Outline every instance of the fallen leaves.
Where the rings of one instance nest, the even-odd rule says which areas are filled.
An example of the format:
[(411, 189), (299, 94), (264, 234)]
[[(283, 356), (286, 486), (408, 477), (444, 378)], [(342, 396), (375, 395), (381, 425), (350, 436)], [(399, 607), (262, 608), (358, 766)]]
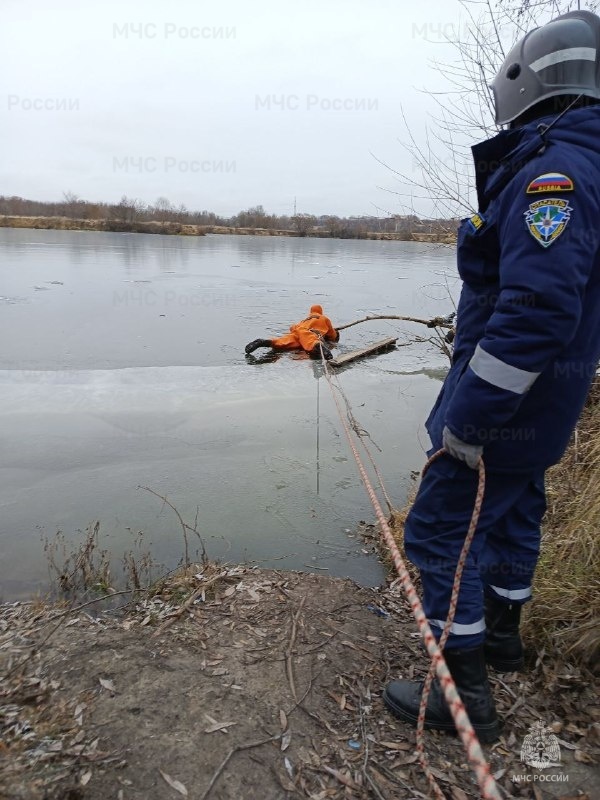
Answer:
[[(387, 590), (369, 590), (369, 596), (393, 610), (399, 628), (381, 633), (385, 621), (367, 612), (364, 591), (340, 582), (325, 585), (312, 576), (293, 575), (279, 585), (270, 571), (220, 568), (185, 575), (153, 597), (136, 600), (135, 610), (111, 620), (92, 623), (84, 612), (66, 630), (70, 642), (63, 672), (41, 672), (33, 660), (14, 697), (4, 700), (0, 717), (1, 756), (13, 756), (12, 742), (17, 740), (23, 763), (34, 764), (37, 771), (70, 774), (80, 794), (117, 774), (120, 785), (129, 786), (123, 775), (139, 780), (140, 763), (130, 763), (128, 773), (113, 773), (124, 753), (122, 723), (129, 719), (130, 731), (145, 730), (139, 742), (153, 767), (158, 794), (165, 797), (215, 800), (220, 796), (216, 781), (242, 780), (239, 800), (272, 794), (328, 800), (405, 797), (425, 798), (426, 783), (416, 758), (411, 731), (383, 711), (380, 691), (387, 676), (399, 673), (418, 679), (425, 665), (401, 602)], [(494, 677), (494, 692), (504, 717), (511, 711), (502, 740), (490, 750), (490, 762), (501, 789), (513, 790), (509, 777), (518, 769), (521, 743), (530, 723), (543, 716), (569, 752), (564, 754), (585, 775), (592, 772), (600, 741), (600, 715), (594, 716), (590, 682), (586, 690), (575, 673), (556, 672), (556, 691), (549, 691), (535, 671), (524, 676)], [(472, 800), (476, 792), (460, 741), (428, 733), (427, 748), (433, 770), (451, 800)], [(168, 749), (157, 750), (161, 735), (185, 743), (193, 730), (202, 752), (197, 764), (163, 761)], [(37, 727), (36, 712), (63, 697), (66, 716), (57, 730)], [(5, 625), (0, 618), (0, 658), (4, 637), (14, 637), (14, 653), (36, 643), (26, 630), (17, 640), (9, 611)], [(158, 642), (150, 636), (170, 619), (179, 620)], [(297, 697), (285, 681), (296, 670)], [(48, 620), (31, 615), (37, 630), (43, 631)], [(259, 774), (266, 785), (264, 795), (255, 788)], [(131, 792), (118, 789), (112, 796), (126, 800)], [(128, 647), (140, 643), (139, 661)], [(254, 743), (252, 737), (273, 732), (273, 736)], [(188, 601), (187, 613), (177, 616), (177, 610)], [(263, 749), (255, 756), (246, 752), (258, 746)], [(139, 665), (148, 666), (140, 682)], [(91, 658), (88, 643), (97, 642)], [(103, 633), (103, 652), (96, 633)], [(108, 742), (115, 752), (103, 752)], [(564, 788), (565, 800), (575, 800)]]
[(188, 791), (185, 785), (179, 781), (173, 778), (168, 774), (163, 771), (164, 770), (159, 769), (160, 774), (166, 783), (183, 797), (188, 797)]
[(349, 703), (346, 694), (339, 695), (335, 693), (330, 690), (327, 690), (327, 694), (334, 700), (339, 707), (341, 711), (347, 710), (351, 711), (355, 711), (355, 706)]
[(287, 773), (291, 781), (292, 779), (293, 782), (294, 776), (294, 772), (292, 764), (289, 758), (285, 757), (284, 760), (284, 765)]
[(85, 787), (90, 781), (92, 776), (92, 771), (90, 770), (85, 771), (80, 777), (79, 782), (81, 786)]
[[(398, 760), (394, 762), (394, 766), (397, 767), (408, 766), (406, 765), (414, 764), (418, 759), (418, 753), (412, 753), (412, 754)], [(430, 767), (430, 769), (434, 769)]]
[(574, 758), (576, 762), (587, 764), (595, 764), (596, 762), (588, 753), (581, 750), (577, 749), (574, 754)]
[(281, 744), (280, 748), (282, 752), (286, 751), (289, 746), (291, 742), (292, 734), (290, 728), (283, 733), (281, 740)]
[(75, 708), (73, 716), (78, 726), (82, 727), (83, 723), (83, 712), (87, 707), (87, 703), (78, 703)]
[(414, 749), (414, 745), (412, 745), (407, 742), (400, 742), (382, 741), (378, 744), (387, 750), (410, 751)]
[(581, 794), (577, 793), (578, 794), (561, 795), (557, 800), (591, 800), (591, 796), (586, 793)]
[(283, 709), (280, 709), (279, 713), (280, 721), (282, 732), (285, 732), (288, 726), (288, 721), (287, 716)]
[(355, 782), (352, 778), (338, 770), (323, 764), (322, 769), (324, 770), (329, 774), (333, 776), (338, 781), (349, 788), (353, 790), (357, 791), (361, 788)]
[(283, 709), (280, 709), (279, 716), (282, 733), (280, 745), (280, 749), (283, 753), (287, 750), (291, 742), (292, 733), (289, 727), (289, 723), (288, 718), (286, 714)]
[(209, 715), (205, 713), (205, 718), (211, 723), (209, 727), (204, 730), (204, 733), (209, 734), (220, 731), (227, 734), (227, 729), (237, 724), (238, 723), (234, 721), (226, 722), (219, 722), (213, 718)]

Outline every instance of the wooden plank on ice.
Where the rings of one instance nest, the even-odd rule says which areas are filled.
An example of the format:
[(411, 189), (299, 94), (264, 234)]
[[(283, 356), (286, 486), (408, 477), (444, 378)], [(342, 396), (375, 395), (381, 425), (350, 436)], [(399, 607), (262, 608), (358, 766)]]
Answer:
[(343, 366), (362, 357), (396, 346), (397, 338), (390, 337), (358, 350), (343, 354), (329, 360), (328, 365), (335, 367)]

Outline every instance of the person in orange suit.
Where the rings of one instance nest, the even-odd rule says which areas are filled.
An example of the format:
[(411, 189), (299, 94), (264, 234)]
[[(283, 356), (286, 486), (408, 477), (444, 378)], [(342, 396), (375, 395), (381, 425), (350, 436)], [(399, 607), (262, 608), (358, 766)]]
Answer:
[(245, 348), (246, 354), (250, 354), (260, 347), (270, 347), (276, 350), (303, 350), (314, 358), (321, 358), (321, 348), (326, 359), (330, 359), (334, 356), (323, 340), (334, 342), (339, 341), (339, 333), (333, 326), (330, 319), (323, 314), (323, 310), (321, 305), (316, 304), (311, 306), (309, 316), (305, 319), (290, 326), (290, 333), (274, 339), (257, 339), (249, 343)]

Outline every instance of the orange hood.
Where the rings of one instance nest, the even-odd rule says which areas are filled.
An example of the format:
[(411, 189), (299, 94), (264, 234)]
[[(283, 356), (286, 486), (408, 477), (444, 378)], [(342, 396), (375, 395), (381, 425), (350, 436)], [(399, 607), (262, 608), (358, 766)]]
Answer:
[(317, 304), (311, 306), (310, 311), (311, 314), (323, 314), (323, 310), (321, 305)]

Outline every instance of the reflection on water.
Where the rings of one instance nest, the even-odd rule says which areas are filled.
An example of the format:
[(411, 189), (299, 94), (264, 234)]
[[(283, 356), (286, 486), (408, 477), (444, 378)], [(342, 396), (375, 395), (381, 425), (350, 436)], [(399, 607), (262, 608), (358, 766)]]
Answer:
[[(381, 579), (378, 565), (347, 532), (372, 514), (348, 453), (319, 363), (289, 354), (246, 359), (242, 346), (251, 339), (285, 332), (317, 298), (336, 322), (347, 322), (373, 312), (430, 316), (449, 312), (449, 303), (439, 288), (453, 269), (453, 251), (421, 244), (218, 236), (200, 238), (0, 229), (0, 245), (4, 265), (0, 307), (0, 337), (4, 344), (0, 366), (0, 506), (0, 592), (10, 598), (44, 585), (47, 576), (39, 539), (60, 529), (70, 538), (98, 518), (108, 546), (118, 555), (128, 549), (131, 531), (143, 530), (156, 558), (173, 567), (182, 553), (176, 521), (140, 484), (165, 495), (191, 521), (199, 508), (199, 526), (209, 541), (210, 555), (295, 568), (325, 567), (330, 575), (348, 575), (369, 585)], [(356, 364), (341, 377), (359, 419), (383, 450), (378, 456), (395, 502), (403, 502), (412, 470), (419, 467), (428, 444), (422, 425), (444, 370), (444, 359), (424, 344), (399, 349)], [(380, 322), (357, 326), (342, 334), (339, 350), (351, 350), (392, 332), (402, 338), (410, 332), (396, 323)]]

